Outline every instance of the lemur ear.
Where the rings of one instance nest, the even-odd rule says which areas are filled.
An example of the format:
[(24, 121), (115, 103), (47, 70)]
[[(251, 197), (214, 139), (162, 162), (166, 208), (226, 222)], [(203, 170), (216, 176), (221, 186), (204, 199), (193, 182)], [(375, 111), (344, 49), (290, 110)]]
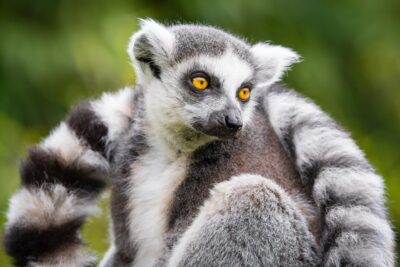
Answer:
[(255, 58), (258, 66), (259, 72), (260, 85), (270, 85), (280, 80), (284, 73), (288, 70), (291, 65), (295, 63), (300, 62), (301, 58), (297, 53), (290, 49), (280, 46), (273, 45), (266, 43), (257, 43), (251, 47), (251, 52)]
[(132, 36), (128, 48), (128, 53), (135, 67), (139, 79), (144, 78), (140, 76), (147, 74), (149, 71), (155, 78), (160, 78), (162, 66), (168, 63), (172, 53), (174, 40), (174, 36), (172, 32), (168, 30), (165, 26), (151, 19), (142, 19), (140, 22), (140, 30)]

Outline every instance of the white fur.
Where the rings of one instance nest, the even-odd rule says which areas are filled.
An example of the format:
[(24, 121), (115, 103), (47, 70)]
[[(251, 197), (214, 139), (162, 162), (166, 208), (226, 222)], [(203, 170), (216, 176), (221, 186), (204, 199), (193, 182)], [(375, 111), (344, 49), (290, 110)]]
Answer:
[(255, 58), (259, 66), (265, 73), (268, 79), (262, 81), (259, 85), (260, 87), (264, 86), (268, 86), (279, 81), (283, 75), (288, 69), (292, 64), (300, 61), (300, 57), (297, 53), (290, 49), (285, 47), (270, 44), (266, 43), (259, 43), (252, 46), (251, 51)]
[(55, 185), (50, 189), (31, 189), (21, 188), (10, 200), (9, 207), (9, 211), (7, 215), (8, 225), (17, 224), (22, 222), (36, 228), (43, 229), (51, 225), (60, 225), (72, 219), (84, 216), (94, 215), (99, 211), (94, 202), (79, 198), (72, 194), (67, 192), (66, 188), (61, 185)]
[(92, 150), (86, 149), (82, 154), (80, 158), (80, 162), (93, 167), (99, 170), (105, 171), (103, 172), (108, 175), (109, 167), (109, 162), (99, 153)]
[(82, 142), (69, 127), (64, 121), (40, 144), (41, 147), (52, 152), (56, 153), (67, 163), (77, 162), (77, 160), (88, 165), (95, 166), (107, 172), (108, 172), (109, 165), (105, 158), (97, 152), (91, 150), (85, 146)]
[(132, 242), (137, 245), (137, 251), (134, 263), (134, 266), (152, 266), (157, 258), (161, 255), (163, 247), (163, 234), (165, 233), (167, 225), (168, 209), (173, 198), (175, 190), (183, 179), (185, 170), (186, 159), (182, 158), (171, 161), (165, 157), (163, 152), (153, 148), (150, 152), (139, 159), (137, 163), (132, 166), (132, 178), (130, 187), (127, 193), (130, 197), (130, 219), (129, 228)]
[(112, 141), (116, 139), (122, 131), (128, 127), (129, 120), (132, 115), (132, 104), (133, 96), (134, 92), (132, 88), (125, 88), (115, 93), (104, 93), (100, 99), (91, 103), (93, 109), (95, 113), (99, 116), (103, 123), (107, 126), (108, 130), (108, 141)]
[(55, 128), (52, 132), (41, 144), (41, 147), (58, 153), (66, 162), (73, 162), (76, 158), (80, 156), (85, 149), (78, 138), (66, 123), (62, 122), (57, 128)]
[[(147, 134), (148, 142), (166, 152), (171, 157), (176, 154), (182, 153), (187, 154), (193, 151), (201, 145), (214, 139), (213, 137), (198, 133), (195, 132), (190, 124), (190, 120), (185, 115), (186, 111), (179, 100), (175, 97), (176, 95), (174, 91), (166, 84), (156, 79), (155, 79), (146, 87), (145, 102), (146, 117), (144, 127)], [(189, 142), (185, 140), (182, 135), (182, 131), (191, 131), (194, 139)]]

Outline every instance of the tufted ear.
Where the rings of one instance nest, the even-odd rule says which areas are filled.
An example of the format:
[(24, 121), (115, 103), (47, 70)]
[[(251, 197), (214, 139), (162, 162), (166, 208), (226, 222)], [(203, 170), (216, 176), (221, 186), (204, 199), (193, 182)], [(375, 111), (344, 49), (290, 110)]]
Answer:
[(174, 41), (174, 36), (172, 32), (168, 30), (165, 26), (151, 19), (144, 20), (140, 20), (140, 30), (132, 36), (128, 48), (128, 53), (136, 70), (139, 81), (144, 79), (146, 75), (151, 75), (157, 78), (160, 78), (162, 67), (168, 63), (172, 53)]
[(280, 46), (273, 45), (266, 43), (258, 43), (252, 46), (251, 51), (257, 63), (259, 71), (259, 75), (260, 85), (270, 85), (280, 80), (284, 73), (288, 70), (291, 65), (300, 61), (300, 57), (297, 53), (290, 49)]

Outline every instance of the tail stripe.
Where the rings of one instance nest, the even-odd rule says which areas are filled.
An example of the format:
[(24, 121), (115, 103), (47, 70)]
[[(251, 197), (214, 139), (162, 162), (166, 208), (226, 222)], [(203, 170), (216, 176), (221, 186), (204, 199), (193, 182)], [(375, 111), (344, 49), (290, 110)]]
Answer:
[(383, 179), (377, 175), (366, 159), (363, 153), (348, 134), (340, 127), (314, 103), (291, 90), (284, 89), (279, 86), (275, 86), (268, 91), (264, 103), (275, 131), (286, 149), (295, 162), (305, 186), (312, 195), (321, 215), (323, 236), (321, 244), (325, 247), (324, 258), (324, 266), (394, 266), (394, 235), (386, 213), (384, 187)]
[[(107, 170), (105, 168), (102, 170), (81, 162), (77, 160), (72, 163), (67, 163), (56, 153), (51, 151), (47, 151), (39, 147), (36, 147), (30, 150), (29, 155), (21, 164), (20, 173), (22, 184), (27, 187), (41, 187), (50, 184), (61, 184), (68, 189), (76, 191), (85, 194), (85, 196), (92, 195), (96, 195), (106, 186), (105, 178)], [(103, 179), (98, 178), (101, 171), (104, 172), (100, 177), (104, 176)]]
[(20, 172), (22, 187), (10, 200), (4, 243), (8, 254), (13, 257), (17, 266), (54, 266), (73, 267), (92, 266), (95, 260), (93, 256), (85, 251), (79, 235), (79, 230), (87, 217), (95, 214), (98, 210), (96, 206), (97, 197), (109, 182), (109, 160), (113, 144), (130, 124), (132, 107), (133, 91), (128, 88), (114, 94), (105, 94), (98, 100), (85, 102), (74, 109), (70, 114), (66, 122), (62, 122), (43, 142), (31, 148), (25, 160), (21, 163)]
[(4, 243), (8, 254), (15, 258), (15, 263), (19, 266), (26, 266), (30, 262), (38, 262), (43, 257), (57, 251), (58, 249), (68, 247), (80, 247), (81, 243), (77, 231), (84, 221), (86, 216), (95, 214), (97, 211), (94, 201), (88, 201), (81, 198), (70, 192), (60, 184), (56, 184), (43, 188), (22, 188), (14, 195), (10, 201), (10, 209), (7, 215), (8, 220), (6, 233), (4, 239)]
[(70, 114), (67, 120), (67, 123), (69, 126), (81, 140), (88, 144), (89, 147), (93, 150), (100, 153), (105, 157), (106, 138), (107, 140), (108, 129), (91, 108), (90, 102), (84, 102), (76, 107)]
[(27, 227), (23, 225), (15, 224), (9, 228), (5, 236), (5, 245), (7, 249), (7, 253), (11, 256), (17, 259), (16, 264), (18, 266), (26, 266), (29, 261), (35, 262), (39, 260), (41, 256), (55, 252), (62, 246), (68, 246), (81, 244), (77, 232), (84, 220), (83, 216), (78, 218), (75, 218), (61, 225), (49, 226), (45, 229)]
[(386, 218), (386, 213), (384, 207), (384, 186), (382, 180), (377, 175), (372, 172), (368, 172), (350, 168), (350, 169), (343, 168), (341, 169), (328, 169), (322, 172), (315, 184), (313, 192), (314, 199), (323, 211), (327, 212), (331, 209), (338, 206), (349, 207), (354, 207), (359, 206), (368, 208), (372, 213), (382, 218)]

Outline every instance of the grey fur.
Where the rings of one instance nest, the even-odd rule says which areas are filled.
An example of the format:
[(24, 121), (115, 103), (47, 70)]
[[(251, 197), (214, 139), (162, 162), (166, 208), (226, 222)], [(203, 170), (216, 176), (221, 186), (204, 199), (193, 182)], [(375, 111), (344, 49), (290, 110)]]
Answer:
[(233, 51), (243, 59), (253, 64), (251, 53), (249, 51), (250, 47), (242, 40), (214, 27), (198, 25), (180, 25), (178, 26), (172, 26), (171, 29), (176, 39), (176, 45), (174, 49), (173, 58), (174, 62), (180, 62), (185, 59), (200, 55), (204, 55), (216, 57), (220, 56), (229, 48), (233, 49)]
[[(49, 153), (49, 162), (61, 162), (66, 170), (89, 163), (92, 169), (111, 170), (112, 206), (112, 246), (101, 266), (143, 266), (149, 263), (159, 266), (173, 265), (184, 266), (314, 266), (321, 264), (328, 266), (394, 266), (393, 232), (386, 214), (383, 183), (348, 134), (314, 104), (300, 95), (275, 84), (288, 66), (299, 57), (288, 49), (264, 45), (257, 47), (265, 50), (261, 57), (254, 51), (254, 47), (242, 40), (215, 28), (196, 25), (164, 26), (148, 20), (133, 38), (129, 49), (140, 83), (134, 88), (90, 102), (73, 112), (65, 128), (60, 128), (38, 148), (47, 150), (49, 146), (58, 153)], [(11, 200), (7, 237), (9, 248), (17, 263), (26, 264), (47, 263), (49, 249), (38, 249), (32, 239), (32, 251), (21, 249), (19, 245), (39, 226), (43, 228), (43, 218), (36, 218), (20, 204), (28, 197), (50, 201), (47, 206), (60, 205), (40, 191), (28, 194), (23, 189)], [(235, 117), (243, 116), (244, 128), (236, 138), (228, 138), (216, 130), (215, 120), (223, 124), (228, 107), (235, 108)], [(23, 174), (23, 179), (43, 189), (51, 166), (42, 169), (40, 164), (29, 164)], [(76, 176), (51, 179), (52, 186), (70, 197), (81, 195), (65, 189), (65, 185), (83, 183), (87, 177)], [(208, 75), (210, 86), (204, 91), (199, 92), (190, 87), (192, 71), (202, 71)], [(77, 214), (62, 214), (62, 223), (76, 217), (84, 219), (91, 214), (90, 208), (77, 206)], [(236, 93), (243, 85), (252, 89), (250, 102), (239, 101)], [(80, 266), (93, 259), (71, 258), (71, 266)], [(22, 239), (15, 230), (19, 220), (26, 221)], [(148, 240), (144, 234), (152, 235), (146, 225), (151, 225), (160, 236), (155, 236), (155, 240)], [(67, 145), (75, 145), (80, 154), (76, 159)], [(195, 127), (198, 122), (212, 126), (210, 131)], [(175, 187), (151, 190), (165, 184)], [(36, 158), (30, 155), (27, 162), (37, 163)], [(54, 221), (61, 220), (58, 213), (53, 213)], [(87, 175), (82, 169), (74, 170), (77, 174)], [(148, 194), (144, 196), (137, 192), (138, 187)], [(152, 203), (157, 203), (164, 208), (158, 210)], [(35, 214), (40, 214), (40, 207), (34, 207)]]
[[(386, 212), (382, 181), (367, 161), (363, 154), (350, 138), (348, 134), (335, 124), (331, 118), (320, 110), (314, 103), (295, 92), (276, 85), (264, 101), (267, 109), (272, 116), (273, 126), (281, 135), (281, 140), (285, 147), (292, 146), (291, 150), (300, 174), (305, 184), (309, 185), (312, 194), (322, 216), (322, 233), (323, 261), (326, 266), (340, 266), (344, 265), (359, 266), (393, 266), (394, 262), (393, 250), (394, 246), (393, 234)], [(302, 138), (306, 136), (313, 139), (312, 143), (306, 144)], [(276, 116), (284, 116), (290, 118), (289, 121), (280, 119)], [(288, 131), (292, 137), (291, 142), (287, 142), (287, 135)], [(279, 108), (284, 101), (285, 107)]]
[[(280, 192), (261, 181), (252, 185), (236, 185), (231, 181), (227, 182), (233, 184), (231, 190), (217, 192), (224, 195), (224, 203), (215, 211), (207, 216), (207, 220), (202, 226), (200, 230), (187, 245), (185, 254), (179, 262), (179, 266), (226, 266), (227, 262), (231, 266), (317, 266), (319, 262), (318, 250), (314, 237), (310, 232), (303, 216), (290, 200), (290, 196), (284, 192)], [(220, 195), (209, 197), (208, 205), (219, 205), (212, 202), (219, 202)], [(196, 218), (194, 223), (200, 219)]]

